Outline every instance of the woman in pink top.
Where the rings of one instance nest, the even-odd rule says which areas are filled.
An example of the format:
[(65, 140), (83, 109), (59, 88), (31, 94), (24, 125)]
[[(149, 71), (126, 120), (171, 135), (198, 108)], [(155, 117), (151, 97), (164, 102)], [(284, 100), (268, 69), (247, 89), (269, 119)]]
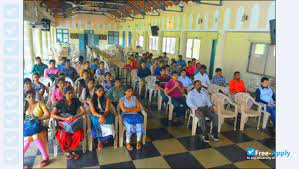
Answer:
[(49, 63), (50, 67), (46, 69), (45, 69), (44, 73), (44, 77), (47, 77), (52, 79), (52, 80), (58, 77), (59, 73), (60, 73), (59, 69), (55, 67), (55, 60), (50, 60)]
[(51, 102), (54, 105), (59, 101), (63, 99), (63, 93), (64, 83), (64, 79), (60, 78), (59, 78), (56, 84), (56, 86), (52, 93)]

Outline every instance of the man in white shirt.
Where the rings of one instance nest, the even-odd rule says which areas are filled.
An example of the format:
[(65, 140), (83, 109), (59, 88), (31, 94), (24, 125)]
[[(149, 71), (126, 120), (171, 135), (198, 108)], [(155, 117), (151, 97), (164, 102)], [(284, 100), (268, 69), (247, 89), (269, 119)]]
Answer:
[(211, 136), (215, 141), (219, 141), (218, 132), (218, 116), (213, 107), (213, 105), (210, 100), (207, 93), (203, 90), (201, 88), (201, 82), (197, 79), (194, 83), (195, 88), (188, 93), (186, 102), (188, 106), (188, 107), (196, 109), (195, 114), (196, 117), (199, 117), (199, 122), (202, 130), (204, 143), (205, 142), (209, 142), (209, 139), (208, 132), (206, 129), (206, 122), (205, 117), (209, 117), (213, 124), (213, 126)]
[(207, 67), (205, 65), (201, 65), (200, 70), (194, 77), (194, 81), (199, 80), (200, 80), (200, 81), (202, 85), (202, 87), (206, 88), (207, 89), (210, 84), (211, 84), (207, 73), (206, 72)]

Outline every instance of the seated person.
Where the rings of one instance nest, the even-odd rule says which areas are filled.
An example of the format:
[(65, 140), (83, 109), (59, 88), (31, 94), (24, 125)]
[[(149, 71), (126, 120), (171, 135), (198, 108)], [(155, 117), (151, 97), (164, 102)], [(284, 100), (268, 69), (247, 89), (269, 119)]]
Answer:
[(40, 75), (38, 73), (34, 73), (32, 79), (33, 79), (32, 88), (36, 91), (35, 96), (35, 100), (38, 101), (44, 102), (43, 97), (43, 96), (46, 90), (47, 93), (49, 93), (49, 91), (48, 87), (47, 87), (42, 83), (39, 81)]
[(215, 111), (207, 93), (203, 90), (201, 88), (201, 82), (197, 79), (194, 83), (195, 88), (188, 93), (187, 98), (187, 103), (188, 107), (197, 109), (196, 110), (194, 115), (200, 119), (200, 121), (199, 121), (203, 135), (203, 138), (204, 142), (209, 142), (209, 138), (207, 129), (206, 128), (206, 122), (205, 117), (209, 117), (212, 121), (213, 126), (211, 136), (215, 141), (219, 141), (218, 134), (218, 115)]
[(25, 110), (24, 119), (24, 154), (26, 153), (32, 141), (34, 141), (36, 144), (42, 156), (42, 160), (40, 163), (40, 167), (42, 167), (46, 166), (49, 162), (48, 146), (47, 135), (47, 128), (43, 126), (43, 121), (50, 118), (50, 113), (49, 111), (43, 102), (37, 101), (35, 99), (35, 91), (31, 89), (31, 90), (27, 91), (27, 95), (25, 95), (26, 101), (24, 105), (24, 112)]
[(178, 66), (176, 61), (174, 60), (175, 61), (171, 63), (170, 71), (173, 72), (173, 71), (180, 72), (180, 70), (179, 66)]
[(138, 82), (142, 84), (143, 87), (145, 83), (145, 79), (146, 77), (151, 75), (151, 73), (149, 69), (145, 67), (147, 66), (146, 65), (145, 62), (141, 62), (141, 66), (138, 70), (137, 75), (140, 79), (140, 82)]
[(183, 67), (187, 66), (186, 65), (186, 64), (185, 60), (182, 59), (182, 55), (179, 55), (178, 57), (179, 59), (177, 61), (177, 65)]
[(122, 113), (121, 112), (122, 119), (123, 117), (123, 122), (126, 128), (126, 147), (128, 151), (132, 151), (133, 147), (131, 145), (131, 138), (132, 134), (136, 133), (137, 137), (137, 142), (136, 149), (139, 150), (142, 148), (141, 137), (142, 139), (142, 134), (144, 134), (144, 118), (141, 114), (137, 113), (141, 111), (141, 110), (139, 102), (137, 98), (133, 94), (133, 89), (131, 86), (127, 86), (124, 90), (126, 95), (122, 97), (119, 101), (119, 105)]
[[(80, 143), (84, 138), (83, 124), (82, 117), (85, 113), (86, 111), (84, 107), (81, 103), (78, 98), (73, 98), (74, 91), (72, 87), (68, 86), (63, 89), (64, 96), (62, 100), (58, 101), (53, 110), (51, 114), (53, 118), (58, 120), (58, 125), (57, 129), (56, 138), (57, 139), (60, 146), (67, 159), (72, 159), (77, 160), (80, 156), (76, 152), (72, 151), (72, 150), (77, 148), (80, 144)], [(80, 112), (81, 113), (77, 114), (77, 109), (79, 109), (80, 107)], [(64, 126), (70, 126), (70, 128), (68, 127), (69, 128), (62, 127)]]
[[(273, 125), (275, 128), (276, 120), (276, 108), (275, 103), (276, 99), (275, 95), (273, 91), (269, 86), (269, 78), (265, 77), (264, 76), (261, 80), (261, 86), (257, 89), (256, 90), (255, 97), (256, 95), (256, 101), (267, 105), (266, 107), (266, 111), (270, 113), (272, 119)], [(263, 108), (264, 110), (264, 107)]]
[(99, 63), (99, 59), (98, 58), (94, 58), (94, 63), (89, 66), (89, 67), (93, 72), (97, 72), (96, 71), (98, 68)]
[(61, 57), (59, 60), (60, 64), (57, 65), (57, 69), (58, 68), (60, 72), (65, 68), (65, 60), (68, 58), (65, 57)]
[(156, 83), (156, 87), (160, 90), (160, 94), (162, 98), (162, 102), (168, 102), (168, 99), (164, 92), (165, 88), (165, 84), (171, 79), (171, 77), (166, 75), (166, 68), (164, 67), (162, 67), (160, 71), (160, 76), (159, 76), (155, 79), (157, 80)]
[(152, 62), (151, 58), (149, 56), (146, 60), (146, 68), (150, 70), (151, 67), (153, 63)]
[(108, 99), (112, 104), (115, 108), (116, 108), (119, 102), (119, 100), (124, 94), (124, 89), (122, 85), (122, 83), (120, 79), (115, 79), (115, 84), (112, 88), (111, 87), (107, 93), (107, 97)]
[(33, 73), (37, 73), (41, 76), (45, 75), (44, 74), (44, 70), (48, 68), (48, 66), (42, 62), (41, 58), (40, 57), (36, 57), (35, 59), (37, 63), (35, 64), (34, 65), (31, 71), (32, 75)]
[(229, 87), (227, 87), (227, 84), (225, 78), (222, 74), (222, 69), (220, 68), (216, 68), (215, 73), (216, 71), (216, 75), (215, 75), (212, 80), (212, 84), (215, 84), (219, 86), (223, 87), (220, 92), (222, 92), (226, 94), (229, 94)]
[(196, 65), (196, 69), (194, 73), (195, 76), (198, 72), (199, 73), (201, 65), (200, 62), (197, 62)]
[(181, 72), (181, 77), (180, 75), (178, 79), (181, 83), (182, 82), (183, 85), (185, 89), (188, 89), (191, 85), (192, 87), (192, 81), (187, 75), (186, 77), (187, 74), (185, 69), (184, 68)]
[(92, 133), (93, 138), (97, 139), (98, 143), (97, 147), (100, 151), (103, 147), (102, 141), (106, 141), (110, 138), (115, 138), (114, 120), (114, 116), (110, 109), (110, 103), (106, 97), (105, 95), (104, 88), (99, 84), (97, 84), (94, 90), (95, 90), (95, 94), (92, 97), (90, 102), (89, 100), (89, 106), (91, 113), (89, 116), (91, 121), (91, 125)]
[(104, 91), (107, 93), (111, 87), (112, 88), (114, 85), (114, 81), (110, 78), (112, 77), (110, 73), (108, 72), (106, 72), (104, 76), (105, 76), (105, 79), (103, 79), (101, 84), (104, 88)]
[[(67, 86), (71, 86), (71, 83), (66, 81), (65, 82), (66, 76), (64, 73), (61, 73), (57, 76), (59, 77), (55, 79), (54, 84), (56, 84), (58, 80), (59, 79), (63, 79), (64, 81), (64, 87)], [(55, 86), (54, 87), (55, 89)]]
[(104, 63), (102, 60), (99, 65), (99, 67), (96, 71), (96, 75), (95, 73), (96, 77), (101, 76), (102, 76), (107, 72), (109, 71), (104, 67)]
[(74, 85), (76, 85), (75, 88), (75, 94), (79, 97), (81, 96), (83, 88), (86, 88), (87, 86), (87, 81), (89, 78), (88, 79), (88, 74), (89, 74), (87, 70), (85, 70), (81, 73), (83, 74), (83, 79), (78, 80), (77, 84)]
[(156, 59), (155, 57), (154, 62), (151, 67), (150, 70), (151, 70), (151, 74), (155, 75), (154, 74), (155, 69), (159, 66), (159, 61), (157, 57)]
[(199, 80), (201, 81), (201, 86), (207, 89), (210, 84), (211, 84), (207, 73), (206, 74), (207, 67), (205, 65), (201, 65), (200, 70), (200, 72), (196, 74), (195, 73), (194, 80), (194, 81)]
[(165, 68), (166, 74), (167, 76), (171, 76), (171, 73), (170, 66), (168, 65), (165, 66), (166, 70)]
[(185, 68), (188, 76), (190, 77), (194, 77), (193, 76), (196, 69), (196, 65), (195, 64), (194, 65), (192, 61), (188, 61), (188, 66)]
[(65, 74), (65, 76), (69, 78), (73, 81), (75, 81), (78, 76), (77, 72), (76, 72), (75, 68), (71, 67), (70, 63), (70, 59), (66, 59), (65, 62), (65, 68), (63, 68), (61, 72)]
[(55, 87), (53, 91), (52, 90), (52, 94), (51, 98), (49, 103), (48, 101), (48, 106), (52, 103), (54, 105), (59, 101), (63, 99), (63, 90), (65, 86), (64, 83), (65, 82), (64, 79), (60, 78), (59, 78), (55, 84)]
[(169, 59), (167, 56), (167, 53), (165, 51), (163, 54), (162, 60), (167, 66)]
[(89, 101), (90, 101), (93, 96), (95, 91), (94, 87), (95, 83), (95, 80), (93, 78), (89, 78), (87, 81), (87, 87), (83, 88), (82, 93), (80, 96), (79, 100), (83, 103), (87, 111), (88, 112), (87, 108), (88, 109), (89, 109), (88, 106)]
[(93, 71), (89, 68), (90, 64), (89, 60), (88, 62), (87, 60), (84, 65), (84, 68), (80, 70), (80, 77), (83, 77), (83, 71), (86, 70), (88, 71), (88, 78), (92, 77), (93, 73)]
[(32, 86), (33, 86), (32, 82), (30, 78), (25, 78), (24, 81), (24, 86), (23, 91), (24, 97), (26, 95), (29, 90), (34, 90)]
[(178, 81), (178, 73), (176, 72), (172, 72), (171, 79), (170, 81), (165, 84), (165, 91), (164, 89), (165, 94), (171, 97), (171, 101), (174, 106), (174, 112), (176, 113), (176, 117), (178, 117), (173, 121), (178, 122), (183, 122), (185, 113), (188, 108), (186, 104), (186, 99), (184, 95), (182, 94), (185, 94), (184, 86), (183, 86), (182, 82)]
[(85, 68), (84, 67), (83, 59), (84, 61), (83, 56), (79, 56), (78, 61), (75, 65), (75, 69), (78, 75), (79, 74), (80, 76), (80, 70)]
[(50, 60), (49, 63), (50, 67), (46, 69), (45, 69), (44, 73), (44, 77), (50, 78), (53, 82), (55, 78), (57, 78), (60, 72), (60, 71), (59, 69), (55, 67), (55, 60)]
[(235, 73), (234, 71), (234, 78), (230, 81), (228, 87), (229, 85), (230, 93), (233, 95), (240, 92), (245, 92), (247, 91), (244, 83), (240, 78), (240, 72), (236, 71)]
[(162, 61), (160, 61), (159, 64), (158, 68), (157, 66), (156, 69), (154, 71), (154, 76), (160, 76), (160, 70), (164, 65), (165, 67), (165, 63)]

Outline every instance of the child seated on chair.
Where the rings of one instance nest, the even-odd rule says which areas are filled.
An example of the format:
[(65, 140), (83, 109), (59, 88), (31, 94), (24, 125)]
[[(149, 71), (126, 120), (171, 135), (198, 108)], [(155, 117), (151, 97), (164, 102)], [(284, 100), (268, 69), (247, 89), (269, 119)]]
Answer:
[(41, 153), (43, 159), (40, 163), (40, 167), (44, 167), (45, 166), (49, 163), (48, 152), (48, 143), (46, 139), (45, 140), (47, 133), (46, 127), (43, 126), (43, 120), (50, 118), (50, 113), (49, 111), (43, 102), (37, 101), (35, 99), (35, 92), (33, 89), (29, 89), (31, 90), (28, 90), (25, 97), (26, 99), (24, 111), (25, 111), (24, 120), (24, 154), (26, 153), (32, 141), (34, 141), (36, 144), (38, 148)]
[(134, 150), (133, 149), (133, 148), (130, 143), (131, 143), (131, 138), (132, 134), (136, 133), (137, 135), (137, 141), (136, 150), (140, 150), (142, 146), (141, 139), (143, 133), (144, 135), (144, 128), (143, 124), (144, 122), (144, 118), (141, 114), (137, 113), (141, 111), (141, 110), (139, 102), (135, 95), (134, 97), (133, 94), (133, 89), (131, 86), (127, 86), (124, 91), (125, 91), (125, 96), (122, 97), (119, 101), (119, 105), (122, 112), (121, 115), (123, 119), (123, 122), (126, 128), (126, 148), (130, 151)]
[[(55, 105), (51, 114), (53, 118), (58, 120), (58, 124), (57, 129), (56, 138), (58, 141), (63, 152), (64, 152), (67, 159), (75, 159), (75, 160), (79, 158), (79, 156), (76, 152), (72, 151), (73, 149), (77, 148), (80, 144), (80, 142), (84, 139), (83, 122), (82, 116), (84, 115), (86, 111), (84, 107), (81, 103), (78, 98), (73, 98), (74, 91), (72, 87), (68, 86), (63, 89), (63, 91), (64, 95), (62, 100), (58, 101), (56, 105)], [(80, 107), (80, 112), (81, 113), (77, 114), (77, 109), (79, 109)]]
[(47, 87), (42, 83), (39, 81), (40, 75), (38, 73), (34, 73), (32, 76), (33, 80), (32, 86), (35, 91), (36, 91), (35, 96), (36, 101), (40, 101), (44, 102), (43, 97), (43, 96), (46, 90), (47, 94), (49, 91), (48, 87)]
[(115, 136), (114, 121), (114, 116), (111, 111), (110, 108), (110, 103), (108, 99), (106, 98), (104, 88), (99, 83), (95, 88), (95, 93), (89, 103), (89, 106), (91, 113), (89, 116), (91, 120), (91, 124), (92, 134), (93, 138), (97, 139), (98, 143), (97, 147), (100, 151), (103, 147), (102, 141), (103, 142), (107, 141), (107, 140), (112, 137), (114, 138)]

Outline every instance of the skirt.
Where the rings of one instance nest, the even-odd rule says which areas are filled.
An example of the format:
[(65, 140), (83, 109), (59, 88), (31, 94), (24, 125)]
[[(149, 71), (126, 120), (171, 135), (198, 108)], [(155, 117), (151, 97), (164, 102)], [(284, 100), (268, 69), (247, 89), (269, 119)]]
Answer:
[(137, 113), (132, 114), (122, 113), (123, 123), (124, 124), (126, 128), (126, 132), (129, 134), (140, 133), (144, 134), (144, 127), (143, 122), (144, 124), (144, 119), (142, 115)]
[(102, 141), (107, 140), (112, 137), (114, 138), (115, 136), (114, 121), (114, 117), (112, 113), (109, 113), (107, 117), (106, 115), (106, 122), (104, 124), (100, 124), (99, 121), (99, 117), (97, 117), (92, 114), (89, 115), (91, 120), (91, 122), (92, 136), (97, 139), (98, 138)]

